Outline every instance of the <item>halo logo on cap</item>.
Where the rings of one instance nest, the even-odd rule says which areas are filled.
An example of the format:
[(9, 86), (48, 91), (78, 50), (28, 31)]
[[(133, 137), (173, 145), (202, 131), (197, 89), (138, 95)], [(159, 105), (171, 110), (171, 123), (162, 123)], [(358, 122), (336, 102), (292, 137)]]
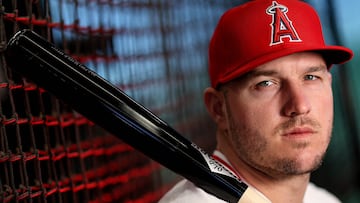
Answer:
[(273, 1), (271, 6), (269, 6), (266, 10), (267, 14), (272, 16), (272, 22), (270, 25), (272, 29), (270, 46), (271, 46), (283, 43), (283, 38), (288, 38), (290, 43), (291, 42), (300, 42), (302, 41), (298, 35), (295, 28), (294, 27), (291, 20), (289, 19), (287, 15), (288, 9), (287, 7), (274, 1)]

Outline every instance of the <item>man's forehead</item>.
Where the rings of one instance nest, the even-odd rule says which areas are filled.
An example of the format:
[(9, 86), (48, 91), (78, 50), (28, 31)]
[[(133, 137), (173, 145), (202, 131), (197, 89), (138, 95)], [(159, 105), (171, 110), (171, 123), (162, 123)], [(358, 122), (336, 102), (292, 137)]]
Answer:
[[(291, 68), (292, 67), (284, 67), (271, 69), (273, 68), (270, 66), (266, 67), (259, 67), (250, 71), (249, 72), (244, 74), (244, 77), (248, 77), (247, 78), (251, 77), (264, 76), (268, 76), (281, 75), (282, 72), (286, 72), (284, 70)], [(326, 65), (322, 63), (318, 63), (318, 64), (311, 65), (309, 66), (305, 66), (302, 68), (300, 73), (322, 72), (328, 72), (328, 69)]]
[(289, 70), (289, 68), (294, 67), (301, 67), (305, 69), (309, 67), (319, 67), (327, 69), (326, 67), (326, 63), (322, 55), (318, 53), (314, 52), (299, 52), (301, 53), (296, 53), (278, 58), (258, 66), (249, 71), (247, 74), (253, 75), (262, 74), (266, 75), (273, 74), (276, 72), (280, 72), (285, 70)]
[(297, 64), (298, 66), (300, 57), (302, 61), (301, 67), (296, 70), (300, 74), (304, 74), (318, 72), (327, 72), (329, 71), (325, 61), (322, 55), (318, 53), (314, 52), (300, 52), (278, 58), (266, 63), (254, 68), (249, 71), (230, 81), (226, 84), (236, 83), (239, 84), (244, 84), (251, 79), (262, 76), (279, 76), (288, 73), (292, 71)]
[(316, 57), (311, 60), (305, 60), (301, 65), (296, 61), (293, 62), (295, 64), (289, 65), (291, 62), (282, 64), (271, 62), (266, 63), (259, 66), (245, 73), (239, 77), (234, 80), (243, 80), (260, 76), (271, 76), (280, 75), (283, 73), (288, 72), (292, 72), (295, 67), (296, 66), (301, 68), (297, 68), (297, 70), (301, 73), (322, 72), (328, 72), (328, 69), (324, 60), (321, 56), (320, 54), (315, 54), (312, 56)]

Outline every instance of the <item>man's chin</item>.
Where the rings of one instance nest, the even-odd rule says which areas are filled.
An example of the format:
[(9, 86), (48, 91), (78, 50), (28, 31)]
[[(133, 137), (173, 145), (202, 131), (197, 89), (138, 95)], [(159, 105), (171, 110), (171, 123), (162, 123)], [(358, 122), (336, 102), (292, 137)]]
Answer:
[(322, 157), (318, 156), (320, 157), (314, 157), (312, 161), (310, 160), (304, 160), (300, 161), (299, 159), (285, 159), (279, 160), (273, 164), (274, 168), (270, 169), (268, 169), (268, 173), (272, 174), (272, 176), (283, 177), (295, 176), (308, 174), (316, 170), (321, 166), (322, 162)]

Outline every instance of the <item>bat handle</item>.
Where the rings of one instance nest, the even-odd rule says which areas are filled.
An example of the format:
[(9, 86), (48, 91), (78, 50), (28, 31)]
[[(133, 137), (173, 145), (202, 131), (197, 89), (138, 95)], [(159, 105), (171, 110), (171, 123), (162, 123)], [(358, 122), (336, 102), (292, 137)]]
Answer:
[(271, 203), (271, 201), (262, 194), (253, 188), (249, 186), (243, 194), (239, 200), (238, 203)]

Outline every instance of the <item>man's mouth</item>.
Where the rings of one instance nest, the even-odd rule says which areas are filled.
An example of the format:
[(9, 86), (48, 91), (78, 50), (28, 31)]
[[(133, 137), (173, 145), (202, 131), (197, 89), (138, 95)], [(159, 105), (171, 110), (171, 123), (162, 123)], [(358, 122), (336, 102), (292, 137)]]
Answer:
[(294, 127), (284, 131), (283, 136), (289, 138), (299, 138), (308, 137), (316, 133), (316, 131), (312, 129), (314, 128), (308, 127)]

